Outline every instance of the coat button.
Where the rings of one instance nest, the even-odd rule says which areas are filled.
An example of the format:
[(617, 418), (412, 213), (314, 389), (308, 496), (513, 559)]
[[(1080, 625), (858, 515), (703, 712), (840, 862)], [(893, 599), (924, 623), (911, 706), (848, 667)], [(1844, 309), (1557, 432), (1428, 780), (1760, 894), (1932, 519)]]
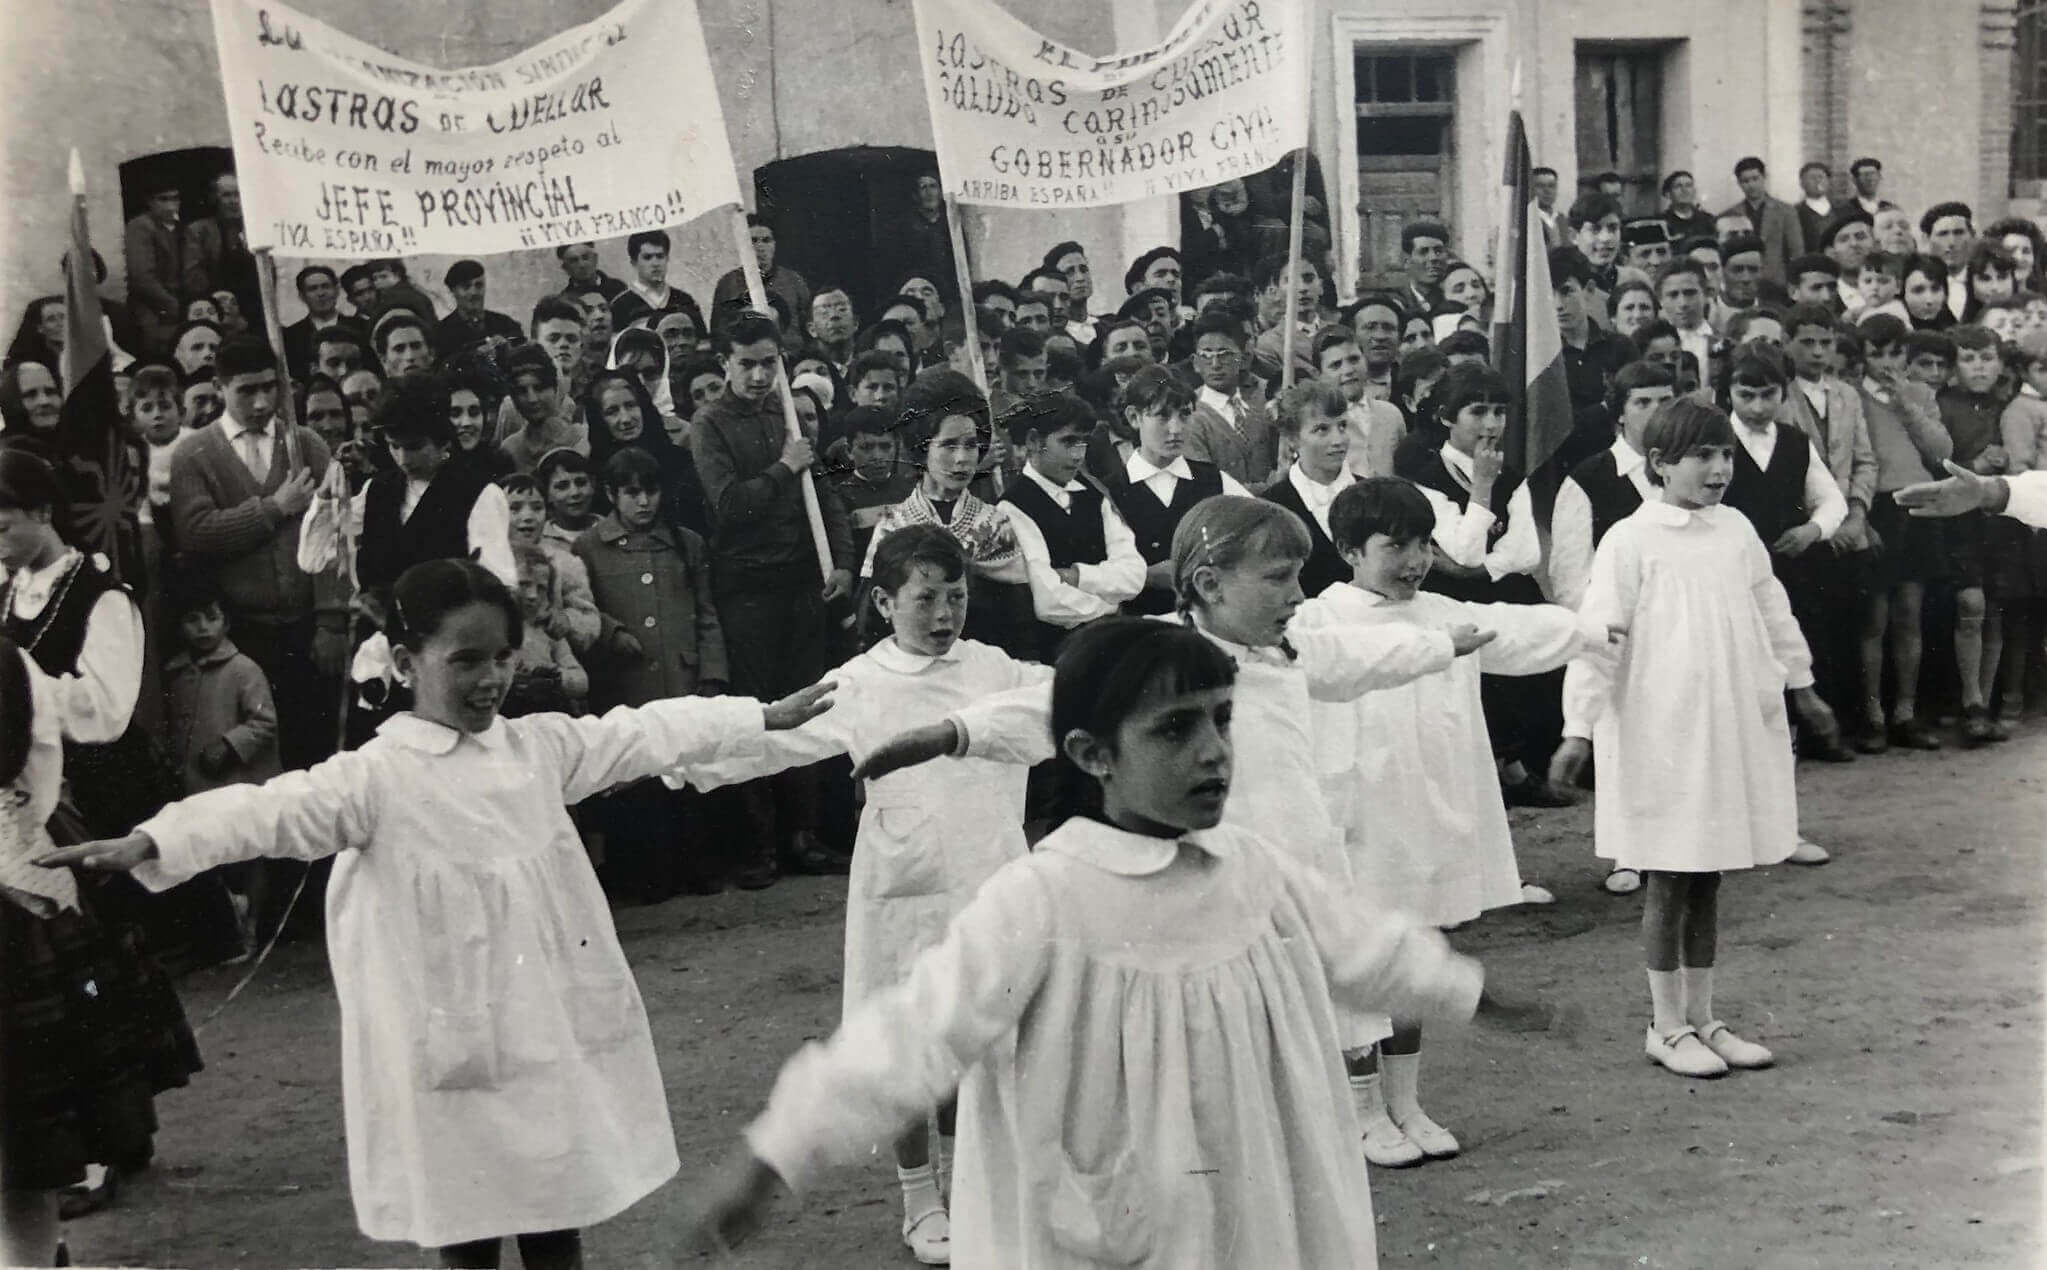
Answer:
[(654, 582), (654, 576), (651, 572), (644, 573), (640, 579), (643, 584), (650, 585)]
[(650, 614), (644, 620), (643, 624), (645, 628), (651, 629), (656, 626), (656, 618)]

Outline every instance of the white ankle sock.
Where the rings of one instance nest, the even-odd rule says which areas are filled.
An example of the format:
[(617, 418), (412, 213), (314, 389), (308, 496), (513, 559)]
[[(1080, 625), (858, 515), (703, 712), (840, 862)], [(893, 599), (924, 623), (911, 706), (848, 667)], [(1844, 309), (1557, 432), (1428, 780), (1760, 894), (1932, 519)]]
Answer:
[(1651, 969), (1647, 971), (1652, 1001), (1652, 1025), (1659, 1033), (1666, 1034), (1686, 1025), (1683, 992), (1679, 971), (1659, 971)]
[(1380, 1057), (1385, 1105), (1396, 1123), (1420, 1113), (1418, 1087), (1420, 1054), (1389, 1054), (1382, 1051)]
[(1714, 1020), (1712, 997), (1713, 967), (1684, 967), (1679, 970), (1684, 1000), (1684, 1020), (1690, 1026), (1701, 1028)]
[(1355, 1112), (1360, 1128), (1367, 1129), (1388, 1117), (1381, 1083), (1382, 1077), (1378, 1071), (1369, 1074), (1348, 1076)]
[(912, 1169), (897, 1168), (896, 1172), (902, 1191), (906, 1226), (926, 1213), (943, 1208), (933, 1166), (928, 1160), (925, 1165)]

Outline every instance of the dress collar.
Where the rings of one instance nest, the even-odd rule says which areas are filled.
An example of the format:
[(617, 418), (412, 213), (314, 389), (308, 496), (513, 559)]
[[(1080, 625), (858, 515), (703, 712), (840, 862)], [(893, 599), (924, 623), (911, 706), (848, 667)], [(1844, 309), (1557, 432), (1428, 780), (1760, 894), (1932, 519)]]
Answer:
[(1288, 468), (1288, 478), (1292, 485), (1310, 507), (1328, 507), (1339, 493), (1356, 482), (1356, 477), (1347, 466), (1342, 468), (1335, 479), (1325, 484), (1316, 481), (1306, 473), (1297, 461)]
[(1192, 479), (1192, 470), (1184, 456), (1175, 457), (1169, 464), (1163, 467), (1156, 466), (1139, 450), (1133, 449), (1126, 460), (1126, 473), (1133, 484), (1142, 483), (1161, 473), (1168, 474), (1182, 480)]
[(1635, 449), (1624, 436), (1617, 435), (1610, 449), (1616, 464), (1617, 474), (1625, 476), (1646, 466), (1646, 458)]
[(1103, 871), (1127, 877), (1148, 876), (1162, 871), (1177, 859), (1182, 844), (1192, 846), (1219, 860), (1230, 855), (1227, 837), (1208, 831), (1185, 833), (1176, 838), (1163, 838), (1129, 832), (1092, 817), (1074, 815), (1036, 845), (1038, 850), (1062, 854)]
[(1724, 504), (1696, 509), (1682, 508), (1658, 498), (1644, 501), (1639, 512), (1659, 524), (1681, 527), (1696, 521), (1712, 524), (1728, 511)]
[(377, 729), (379, 736), (388, 735), (393, 741), (420, 752), (438, 757), (451, 753), (464, 738), (473, 741), (487, 749), (497, 750), (507, 732), (503, 720), (494, 720), (490, 728), (480, 733), (464, 733), (409, 712), (402, 712), (388, 719)]
[(1441, 457), (1450, 472), (1468, 486), (1472, 475), (1472, 458), (1459, 450), (1446, 440), (1440, 447)]
[(957, 638), (944, 653), (935, 656), (913, 653), (904, 648), (892, 637), (877, 644), (868, 651), (868, 657), (884, 669), (905, 674), (919, 673), (940, 662), (954, 663), (959, 661), (961, 643)]

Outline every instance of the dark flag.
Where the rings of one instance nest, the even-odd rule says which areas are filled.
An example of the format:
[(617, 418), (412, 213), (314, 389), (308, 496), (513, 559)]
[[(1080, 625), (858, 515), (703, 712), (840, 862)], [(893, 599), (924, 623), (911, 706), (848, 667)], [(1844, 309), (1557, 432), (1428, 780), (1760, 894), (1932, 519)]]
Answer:
[(69, 541), (81, 551), (104, 556), (115, 578), (132, 586), (142, 584), (142, 554), (137, 510), (145, 479), (144, 462), (122, 419), (113, 379), (111, 347), (106, 332), (88, 232), (83, 166), (75, 148), (70, 156), (71, 240), (66, 266), (67, 338), (62, 354), (63, 400), (55, 453), (70, 505)]

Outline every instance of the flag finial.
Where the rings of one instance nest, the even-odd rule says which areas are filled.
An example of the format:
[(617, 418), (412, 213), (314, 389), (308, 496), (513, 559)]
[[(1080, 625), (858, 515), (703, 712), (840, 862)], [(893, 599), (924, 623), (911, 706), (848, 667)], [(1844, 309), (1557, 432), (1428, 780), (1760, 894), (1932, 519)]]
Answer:
[(84, 197), (86, 193), (86, 183), (83, 163), (77, 147), (72, 147), (69, 154), (68, 172), (69, 188), (74, 197)]
[(1510, 74), (1509, 97), (1514, 109), (1518, 109), (1521, 100), (1522, 66), (1521, 60), (1517, 58), (1514, 63)]

